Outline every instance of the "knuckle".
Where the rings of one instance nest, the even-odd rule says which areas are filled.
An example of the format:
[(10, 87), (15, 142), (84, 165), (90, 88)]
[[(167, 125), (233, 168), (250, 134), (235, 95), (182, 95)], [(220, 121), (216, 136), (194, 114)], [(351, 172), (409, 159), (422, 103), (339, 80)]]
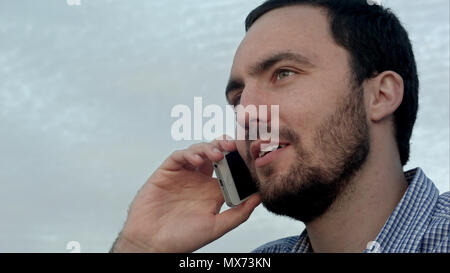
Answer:
[(176, 150), (172, 152), (171, 156), (175, 156), (180, 155), (183, 153), (183, 150)]
[(215, 147), (217, 145), (215, 145), (211, 143), (204, 143), (203, 147), (202, 145), (202, 150), (205, 151), (210, 152), (211, 148)]
[(190, 145), (187, 149), (188, 150), (194, 150), (197, 146), (199, 144), (194, 144)]

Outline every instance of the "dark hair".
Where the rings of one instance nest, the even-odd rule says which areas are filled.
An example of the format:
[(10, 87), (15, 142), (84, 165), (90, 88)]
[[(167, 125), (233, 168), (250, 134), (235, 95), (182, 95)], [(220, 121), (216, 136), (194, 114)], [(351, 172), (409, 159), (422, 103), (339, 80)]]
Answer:
[(308, 5), (327, 9), (331, 32), (336, 43), (350, 52), (350, 64), (354, 74), (355, 81), (359, 87), (366, 79), (374, 77), (383, 72), (390, 70), (396, 72), (404, 79), (404, 92), (403, 101), (394, 114), (394, 131), (402, 165), (408, 163), (410, 150), (410, 140), (418, 109), (418, 93), (419, 83), (416, 65), (411, 43), (406, 31), (398, 19), (391, 10), (364, 0), (268, 0), (249, 13), (244, 24), (247, 32), (255, 21), (269, 11), (283, 7), (295, 5)]

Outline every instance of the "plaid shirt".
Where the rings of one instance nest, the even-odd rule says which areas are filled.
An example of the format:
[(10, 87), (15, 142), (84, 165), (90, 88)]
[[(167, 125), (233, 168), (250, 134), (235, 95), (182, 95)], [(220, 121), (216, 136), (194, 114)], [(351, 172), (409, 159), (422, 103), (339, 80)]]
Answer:
[[(407, 172), (406, 171), (405, 176), (409, 184), (408, 188), (402, 199), (390, 216), (375, 240), (369, 243), (364, 253), (378, 252), (387, 253), (397, 252), (398, 253), (417, 253), (430, 252), (435, 253), (450, 252), (450, 191), (440, 195), (438, 190), (430, 179), (426, 177), (422, 169), (418, 168)], [(253, 253), (304, 253), (313, 252), (309, 240), (306, 229), (298, 236), (294, 236), (281, 239), (268, 243), (254, 250)]]

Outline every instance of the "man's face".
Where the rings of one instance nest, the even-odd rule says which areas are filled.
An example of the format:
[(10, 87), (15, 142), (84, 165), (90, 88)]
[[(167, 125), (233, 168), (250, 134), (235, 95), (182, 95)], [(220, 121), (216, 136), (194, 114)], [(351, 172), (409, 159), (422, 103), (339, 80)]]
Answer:
[[(279, 105), (279, 117), (280, 143), (287, 146), (258, 159), (257, 151), (258, 141), (237, 141), (238, 151), (246, 162), (257, 182), (263, 205), (269, 210), (277, 214), (286, 215), (305, 222), (311, 221), (324, 213), (354, 174), (363, 164), (369, 151), (369, 136), (362, 89), (354, 87), (352, 74), (349, 63), (349, 54), (333, 41), (325, 11), (310, 6), (293, 6), (273, 10), (259, 18), (249, 30), (236, 53), (227, 90), (227, 97), (230, 103), (244, 105), (267, 105), (269, 110), (271, 105)], [(237, 120), (240, 127), (248, 126), (253, 122), (267, 122), (270, 128), (270, 111), (268, 115), (257, 120)]]

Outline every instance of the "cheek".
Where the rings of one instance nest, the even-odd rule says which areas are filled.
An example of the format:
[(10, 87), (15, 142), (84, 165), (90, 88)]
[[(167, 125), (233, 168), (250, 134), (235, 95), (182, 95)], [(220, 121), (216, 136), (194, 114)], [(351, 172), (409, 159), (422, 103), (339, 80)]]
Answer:
[(284, 126), (292, 130), (297, 135), (300, 146), (307, 150), (314, 150), (314, 144), (315, 132), (324, 116), (324, 112), (328, 112), (320, 104), (312, 102), (314, 100), (311, 96), (307, 99), (297, 100), (290, 102), (286, 106), (284, 110), (280, 110), (280, 127)]
[(280, 127), (286, 126), (298, 133), (302, 132), (304, 133), (310, 130), (314, 122), (313, 118), (318, 114), (313, 112), (314, 106), (306, 99), (294, 99), (284, 104), (284, 107), (280, 106)]
[(280, 104), (280, 119), (285, 117), (287, 125), (296, 126), (295, 130), (299, 132), (308, 132), (314, 129), (320, 124), (324, 117), (326, 117), (333, 113), (339, 93), (337, 89), (332, 89), (324, 83), (314, 85), (305, 81), (302, 86), (297, 86), (296, 90), (289, 90), (290, 92), (285, 96), (290, 99), (285, 101), (282, 107)]

